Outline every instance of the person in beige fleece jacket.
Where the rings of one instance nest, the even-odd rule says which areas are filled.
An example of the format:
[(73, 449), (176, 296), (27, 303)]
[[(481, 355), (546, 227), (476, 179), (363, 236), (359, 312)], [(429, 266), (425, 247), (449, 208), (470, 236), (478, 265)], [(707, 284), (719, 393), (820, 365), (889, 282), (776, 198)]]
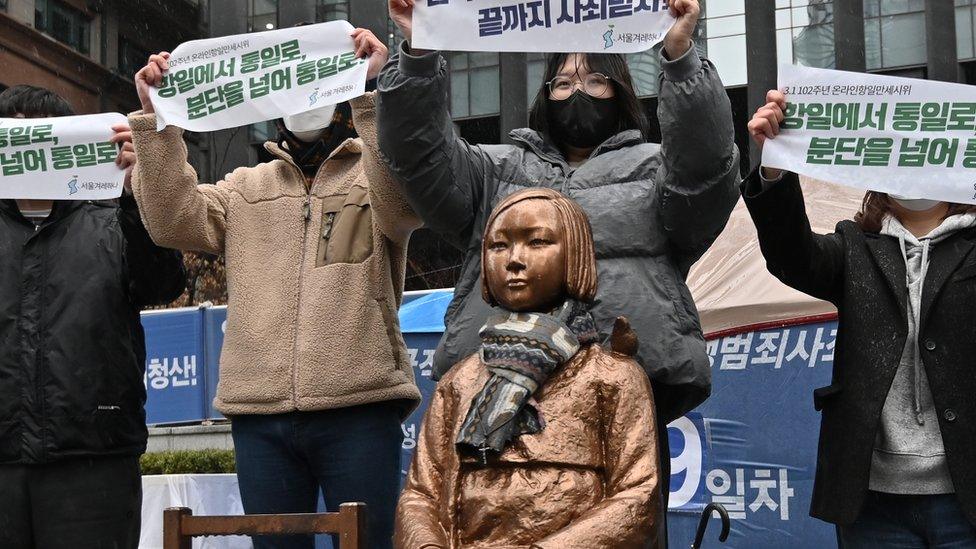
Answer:
[[(316, 128), (315, 113), (279, 121), (279, 139), (264, 146), (276, 159), (256, 166), (239, 168), (215, 185), (201, 184), (189, 163), (181, 129), (170, 125), (158, 133), (148, 88), (158, 86), (168, 65), (166, 52), (153, 56), (135, 78), (143, 110), (129, 116), (137, 158), (133, 179), (134, 193), (148, 231), (158, 245), (225, 255), (229, 304), (215, 407), (231, 419), (240, 487), (245, 513), (314, 512), (320, 487), (330, 512), (346, 501), (366, 502), (371, 548), (391, 547), (394, 513), (400, 482), (401, 422), (421, 399), (398, 324), (397, 310), (402, 297), (408, 236), (421, 224), (404, 200), (378, 154), (372, 93), (341, 105)], [(353, 35), (359, 56), (369, 56), (369, 78), (374, 78), (388, 57), (386, 47), (367, 30), (357, 29)], [(311, 536), (255, 539), (255, 547), (313, 547)]]

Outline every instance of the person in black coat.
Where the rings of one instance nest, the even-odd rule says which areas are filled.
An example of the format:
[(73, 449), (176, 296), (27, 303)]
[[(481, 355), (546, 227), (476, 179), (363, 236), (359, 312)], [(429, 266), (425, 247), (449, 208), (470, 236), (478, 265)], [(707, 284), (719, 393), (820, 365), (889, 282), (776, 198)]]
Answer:
[[(139, 540), (142, 498), (139, 456), (145, 451), (147, 439), (144, 374), (146, 353), (140, 311), (144, 306), (167, 303), (180, 295), (186, 285), (181, 253), (155, 246), (144, 228), (134, 199), (128, 190), (119, 201), (0, 200), (0, 488), (0, 547), (11, 549), (38, 547), (137, 547)], [(32, 86), (15, 86), (0, 94), (0, 117), (41, 118), (74, 114), (66, 101), (52, 92)], [(123, 169), (135, 162), (131, 143), (124, 143), (117, 162)], [(127, 132), (119, 131), (112, 140), (127, 142)]]
[[(836, 524), (841, 547), (976, 547), (976, 340), (973, 336), (976, 314), (976, 207), (868, 191), (856, 219), (840, 222), (832, 235), (814, 234), (806, 215), (800, 183), (796, 174), (760, 167), (743, 183), (742, 194), (758, 230), (761, 249), (770, 272), (790, 287), (835, 304), (839, 314), (838, 338), (831, 385), (814, 390), (814, 406), (823, 413), (811, 516)], [(748, 126), (759, 147), (778, 134), (787, 98), (774, 89)]]

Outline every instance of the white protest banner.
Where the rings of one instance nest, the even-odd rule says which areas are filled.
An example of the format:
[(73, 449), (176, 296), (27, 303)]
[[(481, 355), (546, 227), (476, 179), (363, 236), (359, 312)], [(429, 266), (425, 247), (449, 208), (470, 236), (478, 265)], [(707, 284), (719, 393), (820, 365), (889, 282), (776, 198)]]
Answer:
[(364, 94), (368, 65), (365, 59), (356, 59), (354, 43), (350, 35), (353, 28), (346, 20), (263, 32), (192, 41), (181, 44), (171, 53), (168, 70), (160, 87), (151, 89), (151, 101), (156, 112), (158, 130), (171, 124), (193, 131), (210, 131), (240, 126), (300, 113), (323, 105), (339, 103)]
[(103, 113), (91, 115), (42, 118), (0, 118), (0, 198), (68, 200), (97, 200), (117, 198), (122, 194), (125, 171), (115, 164), (120, 148), (109, 140), (114, 134), (110, 126), (127, 122), (126, 116), (118, 113)]
[(762, 162), (764, 166), (785, 169), (815, 178), (857, 188), (897, 194), (907, 197), (976, 204), (976, 87), (958, 84), (793, 66), (782, 66), (779, 70), (779, 85), (788, 102), (780, 135), (764, 144)]
[(668, 14), (668, 0), (417, 0), (413, 17), (413, 46), (419, 49), (463, 51), (633, 53), (647, 50), (662, 40), (676, 20)]

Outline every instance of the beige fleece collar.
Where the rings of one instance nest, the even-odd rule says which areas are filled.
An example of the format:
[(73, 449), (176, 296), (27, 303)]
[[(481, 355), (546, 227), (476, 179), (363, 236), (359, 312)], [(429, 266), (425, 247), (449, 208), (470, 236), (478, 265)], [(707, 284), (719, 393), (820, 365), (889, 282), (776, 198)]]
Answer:
[[(343, 142), (327, 157), (326, 161), (337, 157), (349, 155), (361, 155), (363, 151), (363, 144), (361, 138), (349, 138)], [(281, 148), (276, 142), (268, 141), (264, 145), (265, 149), (277, 158), (285, 161), (290, 164), (297, 166), (286, 149)]]

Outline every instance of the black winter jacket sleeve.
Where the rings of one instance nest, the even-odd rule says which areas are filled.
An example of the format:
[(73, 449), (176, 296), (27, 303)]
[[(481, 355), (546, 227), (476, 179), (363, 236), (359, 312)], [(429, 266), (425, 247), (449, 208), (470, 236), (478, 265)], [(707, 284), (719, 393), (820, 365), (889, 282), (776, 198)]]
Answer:
[(131, 295), (135, 306), (141, 308), (169, 303), (179, 297), (185, 289), (186, 277), (181, 252), (160, 247), (155, 244), (144, 227), (135, 199), (130, 195), (124, 194), (120, 199), (119, 221), (126, 243), (125, 258), (129, 275)]
[(814, 297), (839, 305), (843, 291), (845, 240), (840, 233), (821, 235), (813, 232), (808, 218), (798, 176), (794, 173), (786, 173), (782, 179), (764, 191), (757, 167), (743, 183), (742, 192), (746, 205), (757, 228), (760, 247), (770, 273), (787, 285)]
[(678, 264), (684, 275), (711, 245), (725, 227), (739, 194), (739, 154), (734, 142), (735, 135), (730, 101), (715, 66), (699, 57), (694, 47), (681, 57), (673, 60), (662, 59), (662, 70), (659, 76), (659, 100), (657, 114), (661, 129), (663, 166), (658, 174), (662, 227), (672, 247)]

